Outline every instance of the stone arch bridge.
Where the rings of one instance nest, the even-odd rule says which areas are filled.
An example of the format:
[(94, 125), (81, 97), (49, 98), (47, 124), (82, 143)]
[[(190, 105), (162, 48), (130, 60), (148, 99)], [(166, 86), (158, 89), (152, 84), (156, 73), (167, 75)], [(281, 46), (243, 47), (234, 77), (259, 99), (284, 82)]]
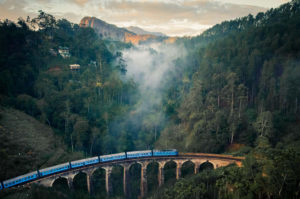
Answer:
[(214, 168), (222, 167), (231, 164), (235, 164), (240, 167), (242, 165), (242, 161), (245, 157), (234, 157), (230, 155), (209, 154), (203, 153), (179, 153), (179, 156), (161, 157), (146, 157), (142, 158), (130, 159), (119, 160), (108, 162), (102, 162), (97, 164), (89, 165), (82, 167), (68, 170), (61, 173), (58, 173), (38, 179), (29, 183), (29, 185), (33, 184), (37, 184), (42, 185), (48, 187), (52, 187), (55, 181), (60, 178), (64, 178), (67, 180), (69, 188), (73, 188), (73, 180), (76, 175), (81, 172), (86, 173), (87, 183), (87, 189), (90, 194), (92, 183), (92, 178), (93, 174), (97, 169), (101, 168), (105, 170), (105, 185), (107, 194), (110, 194), (112, 191), (112, 185), (110, 181), (110, 177), (114, 166), (123, 166), (123, 190), (125, 195), (127, 194), (128, 190), (127, 180), (129, 176), (129, 170), (132, 165), (138, 163), (141, 167), (140, 193), (143, 198), (147, 193), (147, 176), (146, 171), (149, 164), (154, 162), (158, 163), (158, 185), (161, 186), (164, 182), (164, 167), (167, 163), (172, 161), (176, 163), (176, 179), (179, 179), (181, 176), (181, 169), (183, 164), (187, 162), (192, 162), (194, 166), (194, 174), (198, 173), (200, 166), (204, 163), (208, 162), (212, 164)]

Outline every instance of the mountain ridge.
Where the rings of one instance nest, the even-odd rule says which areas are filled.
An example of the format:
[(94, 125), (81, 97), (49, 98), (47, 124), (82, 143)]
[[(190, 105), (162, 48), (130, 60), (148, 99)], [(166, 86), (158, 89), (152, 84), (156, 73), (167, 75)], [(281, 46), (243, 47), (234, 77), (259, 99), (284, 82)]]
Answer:
[(98, 35), (102, 38), (106, 38), (114, 40), (125, 41), (125, 32), (126, 34), (131, 36), (136, 35), (135, 33), (131, 32), (124, 28), (120, 28), (115, 25), (111, 24), (108, 23), (102, 20), (95, 17), (91, 17), (85, 16), (87, 17), (82, 18), (79, 25), (81, 26), (79, 27), (89, 27), (93, 28)]
[(111, 40), (120, 41), (128, 43), (137, 44), (148, 42), (157, 41), (164, 41), (169, 42), (169, 37), (161, 33), (157, 32), (152, 32), (146, 31), (138, 27), (133, 27), (133, 26), (126, 28), (122, 28), (117, 26), (113, 24), (110, 24), (102, 20), (95, 17), (91, 17), (87, 16), (81, 19), (80, 24), (79, 22), (80, 27), (88, 27), (93, 28), (98, 35), (103, 39), (107, 39)]
[(147, 31), (139, 27), (135, 26), (128, 26), (130, 27), (126, 27), (126, 29), (136, 34), (141, 35), (153, 35), (158, 36), (167, 37), (167, 35), (160, 32), (155, 32)]

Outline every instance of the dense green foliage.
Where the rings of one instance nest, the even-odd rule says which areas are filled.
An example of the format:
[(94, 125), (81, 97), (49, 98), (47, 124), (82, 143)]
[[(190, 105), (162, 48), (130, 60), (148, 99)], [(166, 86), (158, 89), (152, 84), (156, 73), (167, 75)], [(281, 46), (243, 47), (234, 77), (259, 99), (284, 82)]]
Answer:
[[(47, 124), (56, 130), (57, 134), (61, 135), (72, 150), (79, 150), (91, 154), (99, 154), (115, 152), (120, 149), (109, 143), (113, 139), (110, 134), (110, 123), (117, 116), (127, 111), (134, 102), (136, 84), (130, 80), (123, 80), (122, 75), (127, 72), (125, 66), (120, 57), (122, 55), (116, 51), (110, 52), (102, 40), (99, 40), (94, 31), (89, 28), (82, 28), (63, 19), (56, 21), (54, 17), (41, 11), (38, 17), (28, 21), (19, 20), (18, 25), (8, 21), (2, 22), (0, 27), (1, 43), (1, 66), (1, 102), (5, 105), (11, 105), (37, 118), (42, 122)], [(65, 59), (57, 52), (60, 46), (68, 47), (71, 57)], [(69, 64), (80, 64), (80, 70), (69, 70)], [(124, 45), (110, 43), (109, 47), (116, 50), (115, 46), (128, 47)], [(32, 31), (28, 26), (38, 27), (40, 31)]]
[(265, 13), (259, 13), (256, 17), (250, 16), (217, 25), (197, 37), (190, 39), (185, 38), (177, 41), (190, 49), (187, 57), (176, 61), (177, 71), (169, 75), (167, 83), (173, 86), (167, 90), (164, 102), (169, 119), (169, 124), (162, 133), (156, 146), (169, 148), (174, 147), (181, 151), (208, 152), (218, 153), (237, 148), (236, 154), (246, 154), (250, 152), (243, 164), (243, 168), (231, 167), (218, 169), (214, 171), (202, 173), (196, 176), (178, 181), (174, 186), (166, 186), (150, 198), (299, 198), (299, 191), (300, 173), (296, 165), (300, 164), (299, 143), (299, 96), (300, 76), (299, 59), (300, 1), (293, 1), (276, 9), (272, 9)]
[(79, 159), (83, 157), (83, 153), (71, 153), (62, 141), (59, 136), (56, 136), (52, 129), (48, 126), (39, 122), (39, 121), (20, 111), (10, 108), (5, 108), (0, 105), (0, 147), (1, 145), (0, 154), (0, 180), (8, 179), (14, 176), (22, 175), (27, 172), (34, 170), (39, 167), (43, 167), (43, 168), (74, 159)]
[[(208, 41), (204, 36), (213, 31), (216, 37), (210, 38), (211, 42), (189, 55), (187, 59), (177, 59), (178, 71), (171, 75), (172, 87), (167, 91), (165, 105), (167, 113), (171, 119), (169, 124), (162, 134), (157, 146), (169, 148), (175, 147), (185, 151), (221, 153), (231, 144), (237, 143), (253, 147), (257, 138), (263, 136), (268, 138), (273, 146), (277, 145), (284, 146), (299, 140), (299, 93), (300, 78), (299, 63), (300, 5), (296, 0), (291, 3), (284, 5), (277, 9), (268, 11), (264, 14), (259, 14), (254, 18), (250, 16), (233, 21), (223, 23), (209, 30), (200, 37), (200, 41)], [(228, 29), (224, 37), (218, 37), (222, 32)], [(190, 42), (184, 40), (178, 42), (185, 42), (188, 47)], [(247, 27), (240, 30), (234, 27)]]
[(287, 198), (285, 199), (299, 198), (300, 169), (297, 166), (300, 160), (299, 154), (292, 150), (280, 150), (271, 148), (265, 139), (260, 139), (258, 145), (255, 149), (243, 162), (243, 167), (237, 167), (233, 165), (226, 167), (213, 170), (205, 170), (196, 175), (189, 178), (184, 178), (178, 181), (172, 186), (168, 186), (164, 187), (150, 197), (151, 198), (189, 199), (204, 198), (250, 198)]

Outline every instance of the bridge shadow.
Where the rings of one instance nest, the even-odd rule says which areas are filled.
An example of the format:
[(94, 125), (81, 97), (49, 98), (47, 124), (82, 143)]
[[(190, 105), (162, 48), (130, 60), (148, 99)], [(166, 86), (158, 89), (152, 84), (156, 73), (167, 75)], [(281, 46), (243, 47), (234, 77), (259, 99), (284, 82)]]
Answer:
[(156, 190), (157, 190), (158, 186), (158, 174), (159, 164), (156, 162), (152, 162), (148, 164), (147, 169), (147, 185), (148, 193), (150, 193)]
[(199, 172), (201, 172), (205, 170), (210, 170), (214, 169), (214, 165), (210, 162), (209, 161), (202, 163), (199, 168)]
[(76, 192), (87, 193), (88, 193), (87, 186), (87, 175), (85, 173), (81, 172), (80, 172), (74, 177), (73, 184), (74, 189)]
[(139, 197), (140, 193), (141, 175), (141, 165), (137, 163), (135, 163), (131, 165), (129, 169), (129, 173), (128, 194), (128, 198), (133, 199), (135, 199)]
[(112, 196), (115, 197), (122, 197), (124, 195), (123, 190), (123, 174), (124, 170), (122, 166), (116, 165), (118, 166), (113, 166), (113, 167), (110, 179), (111, 180), (112, 188)]
[(174, 161), (170, 161), (166, 163), (163, 170), (164, 170), (164, 183), (166, 184), (170, 184), (175, 182), (176, 180), (176, 169), (177, 165)]
[(107, 194), (106, 195), (105, 182), (106, 173), (105, 169), (101, 168), (99, 168), (93, 173), (92, 178), (92, 186), (91, 191), (92, 195), (93, 195), (97, 198), (105, 198)]
[(60, 191), (64, 191), (62, 192), (69, 191), (69, 188), (67, 179), (65, 178), (59, 177), (61, 178), (56, 179), (53, 183), (52, 186), (55, 190)]
[(186, 177), (194, 174), (195, 164), (191, 161), (187, 161), (182, 164), (181, 173), (182, 177)]

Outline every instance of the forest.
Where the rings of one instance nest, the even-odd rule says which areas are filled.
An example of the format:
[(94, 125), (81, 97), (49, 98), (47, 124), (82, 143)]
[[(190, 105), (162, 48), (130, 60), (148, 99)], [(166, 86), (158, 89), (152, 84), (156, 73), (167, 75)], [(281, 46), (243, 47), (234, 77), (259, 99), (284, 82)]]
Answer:
[[(160, 50), (150, 45), (144, 50), (130, 44), (100, 39), (92, 28), (83, 28), (64, 19), (57, 19), (41, 10), (36, 18), (19, 19), (16, 23), (7, 20), (0, 23), (0, 108), (8, 107), (21, 111), (50, 127), (66, 149), (67, 153), (83, 157), (135, 150), (176, 148), (181, 152), (197, 152), (227, 154), (246, 157), (241, 168), (233, 165), (212, 170), (207, 169), (196, 175), (185, 177), (177, 181), (171, 181), (164, 186), (149, 193), (148, 198), (262, 198), (300, 198), (300, 170), (298, 166), (300, 162), (299, 105), (300, 89), (300, 0), (294, 0), (279, 7), (254, 16), (250, 15), (216, 25), (195, 37), (181, 37), (172, 44), (163, 44)], [(106, 198), (105, 194), (101, 193), (90, 196), (83, 189), (78, 192), (67, 192), (62, 189), (49, 189), (41, 187), (35, 187), (30, 190), (20, 191), (34, 198), (45, 198), (55, 196), (59, 198)], [(142, 52), (156, 61), (149, 62), (149, 68), (143, 76), (150, 77), (155, 72), (160, 71), (160, 81), (147, 84), (131, 76), (133, 66), (134, 52)], [(14, 145), (5, 145), (0, 151), (1, 165), (0, 180), (23, 174), (25, 169), (11, 168), (10, 150), (14, 149)], [(60, 47), (68, 47), (71, 56), (66, 59), (58, 54)], [(46, 165), (42, 161), (33, 163), (27, 172)], [(58, 160), (55, 164), (73, 160), (74, 156), (70, 155)], [(70, 64), (80, 64), (80, 70), (70, 70)], [(175, 49), (174, 57), (166, 58), (168, 53), (172, 54), (170, 49)], [(118, 198), (122, 195), (118, 193), (110, 198)], [(133, 190), (131, 197), (137, 197)], [(140, 109), (142, 105), (148, 109)], [(19, 194), (11, 194), (17, 198)]]

